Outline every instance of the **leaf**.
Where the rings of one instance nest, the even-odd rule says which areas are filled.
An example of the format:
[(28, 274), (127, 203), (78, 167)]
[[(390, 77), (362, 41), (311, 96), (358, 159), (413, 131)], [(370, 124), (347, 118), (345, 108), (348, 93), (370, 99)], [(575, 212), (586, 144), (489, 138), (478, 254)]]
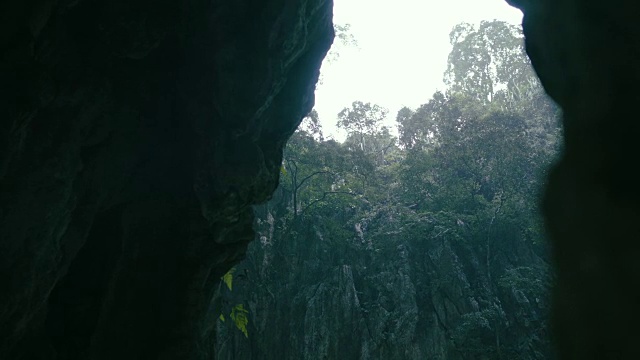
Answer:
[(244, 336), (248, 338), (248, 333), (247, 329), (248, 319), (247, 315), (249, 311), (245, 309), (243, 304), (238, 304), (232, 308), (230, 316), (233, 321), (238, 329), (243, 332)]
[(287, 171), (284, 165), (281, 165), (280, 170), (281, 174), (283, 175), (287, 175)]
[(226, 319), (225, 318), (223, 314), (220, 314), (219, 319), (220, 320), (223, 322), (225, 322)]
[(233, 273), (236, 271), (235, 267), (232, 267), (224, 276), (223, 274), (222, 279), (229, 289), (231, 292), (232, 290)]

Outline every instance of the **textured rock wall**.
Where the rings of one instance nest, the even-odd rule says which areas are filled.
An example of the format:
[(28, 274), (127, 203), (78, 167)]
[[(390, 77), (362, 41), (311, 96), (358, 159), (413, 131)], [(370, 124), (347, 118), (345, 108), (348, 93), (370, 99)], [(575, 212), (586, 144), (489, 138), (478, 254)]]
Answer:
[[(537, 360), (553, 358), (548, 331), (549, 302), (546, 298), (549, 279), (546, 248), (521, 238), (513, 228), (505, 228), (495, 238), (491, 276), (487, 271), (482, 243), (475, 242), (468, 233), (449, 228), (437, 237), (424, 226), (412, 237), (402, 233), (400, 224), (383, 215), (380, 223), (372, 221), (361, 231), (328, 232), (322, 227), (332, 220), (321, 216), (300, 225), (293, 237), (283, 238), (282, 224), (286, 205), (276, 194), (270, 202), (257, 208), (257, 230), (262, 240), (250, 244), (246, 259), (235, 267), (232, 292), (221, 285), (222, 302), (227, 304), (224, 314), (227, 320), (218, 322), (216, 359), (237, 360), (266, 360), (371, 359), (402, 360), (406, 359), (465, 360), (502, 359)], [(249, 310), (248, 337), (239, 331), (229, 319), (228, 308), (240, 303)]]
[(0, 359), (203, 359), (213, 357), (211, 295), (222, 274), (243, 255), (248, 242), (253, 239), (251, 205), (268, 199), (276, 184), (284, 142), (311, 107), (320, 63), (333, 40), (331, 0), (214, 1), (132, 0), (10, 0), (0, 3), (0, 325)]
[(600, 1), (595, 0), (511, 0), (514, 4), (524, 10), (524, 27), (528, 54), (547, 91), (564, 110), (565, 154), (552, 173), (545, 198), (545, 214), (553, 245), (557, 278), (554, 300), (555, 339), (561, 359), (640, 359), (640, 349), (637, 345), (640, 319), (638, 288), (640, 281), (638, 262), (640, 255), (640, 193), (635, 168), (638, 161), (637, 141), (640, 128), (637, 108), (640, 98), (638, 83), (640, 76), (640, 48), (639, 3), (631, 0)]

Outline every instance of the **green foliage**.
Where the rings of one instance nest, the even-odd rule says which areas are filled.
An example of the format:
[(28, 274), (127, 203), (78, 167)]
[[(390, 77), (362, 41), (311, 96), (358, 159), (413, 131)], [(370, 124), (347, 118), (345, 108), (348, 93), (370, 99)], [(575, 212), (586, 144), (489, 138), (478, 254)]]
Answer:
[(245, 309), (243, 304), (238, 304), (233, 307), (231, 311), (230, 316), (237, 328), (248, 338), (248, 334), (247, 327), (249, 321), (248, 318), (248, 310)]
[(495, 309), (486, 309), (465, 314), (461, 318), (460, 324), (451, 332), (451, 340), (452, 344), (456, 350), (473, 358), (486, 358), (493, 359), (497, 358), (498, 349), (499, 343), (496, 342), (496, 338), (500, 335), (497, 326), (499, 316)]
[(507, 290), (520, 291), (525, 295), (533, 299), (545, 299), (546, 295), (549, 291), (549, 287), (552, 282), (550, 278), (548, 269), (525, 266), (520, 266), (518, 267), (506, 270), (504, 274), (498, 281), (499, 286)]
[(335, 36), (339, 41), (341, 43), (349, 46), (358, 47), (358, 42), (355, 38), (351, 32), (351, 25), (347, 23), (343, 25), (339, 24), (334, 25)]
[(346, 130), (352, 135), (373, 135), (377, 133), (381, 130), (381, 122), (386, 117), (388, 110), (374, 104), (369, 103), (365, 103), (355, 100), (350, 108), (344, 108), (338, 115), (338, 119), (337, 126)]
[(501, 21), (482, 21), (479, 28), (467, 23), (458, 24), (451, 32), (450, 39), (453, 48), (449, 56), (448, 68), (445, 74), (445, 83), (449, 85), (452, 91), (465, 94), (469, 97), (484, 104), (497, 100), (509, 103), (516, 102), (531, 96), (539, 84), (525, 53), (521, 28)]
[[(247, 326), (249, 322), (248, 315), (248, 310), (245, 309), (243, 304), (241, 303), (232, 307), (230, 311), (230, 317), (237, 328), (239, 330), (248, 338), (248, 333)], [(232, 267), (226, 274), (221, 277), (221, 279), (230, 291), (234, 290), (233, 289), (233, 275), (236, 271), (236, 267)], [(226, 322), (226, 318), (222, 312), (218, 318), (221, 322)]]
[(347, 23), (345, 24), (334, 24), (334, 31), (335, 35), (334, 42), (329, 52), (326, 56), (326, 61), (331, 62), (337, 61), (340, 57), (340, 53), (346, 49), (351, 48), (358, 48), (358, 42), (357, 40), (351, 31), (351, 25)]
[[(449, 89), (436, 93), (418, 109), (401, 108), (396, 117), (398, 137), (382, 124), (389, 111), (375, 104), (355, 101), (339, 113), (337, 126), (348, 133), (344, 144), (325, 139), (316, 112), (309, 113), (284, 150), (279, 186), (271, 201), (257, 209), (259, 241), (249, 253), (245, 265), (256, 278), (247, 289), (281, 311), (297, 301), (302, 303), (319, 288), (300, 290), (304, 284), (321, 284), (333, 270), (347, 265), (353, 270), (354, 282), (363, 310), (389, 316), (389, 324), (379, 331), (380, 348), (398, 332), (409, 331), (406, 324), (432, 318), (435, 300), (472, 291), (477, 301), (450, 309), (447, 330), (453, 352), (480, 359), (539, 359), (549, 346), (545, 337), (548, 288), (551, 282), (537, 200), (547, 166), (558, 152), (560, 134), (557, 108), (544, 94), (524, 54), (522, 36), (518, 28), (499, 22), (484, 22), (478, 27), (462, 23), (450, 33), (453, 47), (446, 76)], [(230, 315), (238, 329), (247, 337), (248, 312), (241, 303), (232, 307)], [(393, 298), (420, 302), (420, 311), (430, 314), (390, 315), (403, 304), (393, 303)], [(289, 312), (275, 325), (271, 317), (265, 322), (274, 328), (292, 326)], [(230, 305), (239, 303), (228, 294)], [(231, 290), (232, 274), (227, 285)]]
[(230, 291), (232, 291), (233, 279), (233, 273), (237, 270), (234, 268), (236, 267), (232, 268), (225, 274), (221, 278), (226, 285)]

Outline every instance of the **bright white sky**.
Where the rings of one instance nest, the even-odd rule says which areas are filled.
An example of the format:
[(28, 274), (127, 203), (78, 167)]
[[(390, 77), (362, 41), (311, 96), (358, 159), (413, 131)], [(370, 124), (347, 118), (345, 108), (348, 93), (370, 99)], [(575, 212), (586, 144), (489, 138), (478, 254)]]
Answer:
[(445, 88), (442, 80), (451, 46), (449, 42), (449, 33), (454, 26), (461, 22), (478, 23), (482, 20), (498, 19), (515, 24), (521, 24), (522, 13), (501, 0), (334, 0), (334, 23), (339, 24), (351, 24), (351, 32), (358, 43), (358, 48), (341, 48), (339, 59), (331, 63), (325, 62), (321, 69), (323, 82), (317, 86), (315, 108), (319, 114), (325, 134), (341, 141), (345, 138), (335, 127), (338, 112), (356, 100), (375, 103), (389, 109), (388, 125), (394, 126), (396, 112), (405, 105), (413, 109), (426, 102), (436, 90)]

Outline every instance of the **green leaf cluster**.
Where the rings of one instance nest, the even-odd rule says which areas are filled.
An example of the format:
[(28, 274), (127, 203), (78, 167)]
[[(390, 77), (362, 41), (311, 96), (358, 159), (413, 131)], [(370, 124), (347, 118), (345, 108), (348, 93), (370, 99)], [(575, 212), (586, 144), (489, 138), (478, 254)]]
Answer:
[[(235, 305), (231, 308), (229, 316), (232, 320), (238, 330), (240, 330), (248, 339), (248, 333), (247, 326), (249, 322), (248, 313), (250, 312), (244, 308), (244, 304), (240, 303)], [(222, 282), (226, 285), (229, 291), (233, 291), (233, 278), (236, 271), (235, 266), (226, 273), (221, 277)], [(221, 322), (225, 322), (226, 318), (222, 312), (218, 318)]]
[(233, 307), (231, 311), (230, 316), (237, 328), (248, 338), (248, 334), (247, 327), (249, 321), (248, 318), (248, 310), (245, 309), (243, 304), (238, 304)]

